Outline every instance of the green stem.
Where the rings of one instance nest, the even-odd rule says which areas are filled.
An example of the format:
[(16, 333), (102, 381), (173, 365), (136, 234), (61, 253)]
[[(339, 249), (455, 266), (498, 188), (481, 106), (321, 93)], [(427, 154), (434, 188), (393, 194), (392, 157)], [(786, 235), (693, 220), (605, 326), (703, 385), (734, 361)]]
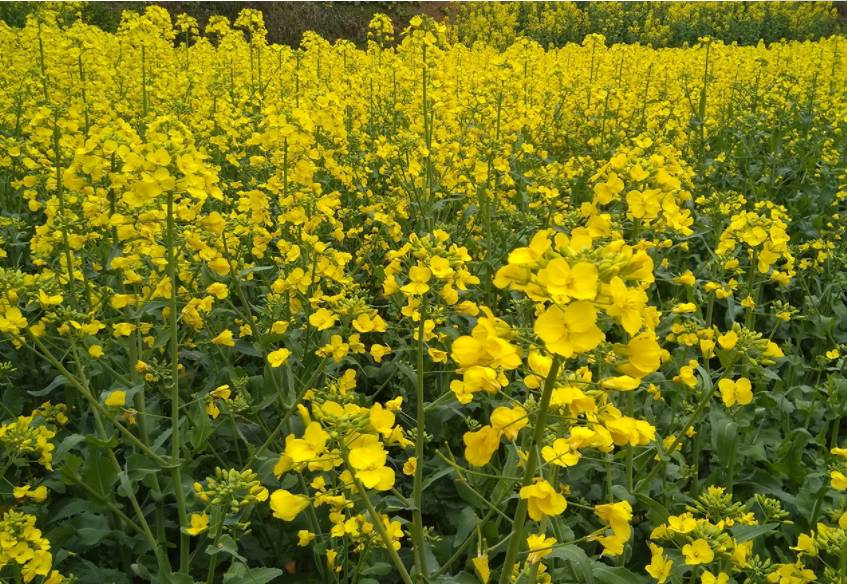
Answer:
[[(222, 504), (213, 513), (213, 518), (216, 512), (219, 517), (219, 520), (215, 528), (214, 541), (215, 548), (219, 544), (223, 528), (225, 517), (225, 515)], [(213, 554), (210, 556), (208, 569), (207, 584), (213, 584), (218, 554)]]
[(417, 361), (417, 430), (415, 446), (416, 465), (413, 488), (413, 497), (414, 503), (413, 520), (415, 531), (416, 546), (418, 550), (420, 573), (423, 579), (428, 579), (429, 575), (428, 564), (426, 557), (425, 542), (421, 509), (423, 462), (425, 435), (424, 373), (425, 324), (427, 313), (427, 304), (428, 298), (425, 294), (421, 302), (418, 332)]
[[(545, 382), (541, 400), (538, 410), (532, 441), (529, 448), (522, 487), (530, 486), (534, 482), (536, 468), (538, 461), (538, 446), (543, 443), (544, 432), (546, 428), (546, 420), (553, 389), (558, 373), (563, 361), (563, 357), (555, 355)], [(511, 584), (512, 567), (516, 561), (521, 544), (523, 529), (527, 514), (528, 506), (528, 499), (520, 499), (516, 511), (508, 548), (499, 580), (500, 584)]]
[[(181, 478), (180, 443), (179, 389), (178, 385), (179, 375), (179, 344), (177, 322), (177, 308), (176, 297), (177, 291), (176, 268), (176, 243), (174, 219), (174, 194), (172, 190), (167, 194), (167, 234), (168, 264), (167, 269), (171, 287), (169, 316), (171, 340), (171, 384), (172, 463), (171, 472), (178, 512), (179, 527), (187, 529), (189, 525)], [(180, 573), (188, 574), (189, 568), (190, 535), (180, 529)]]
[[(381, 517), (373, 506), (365, 489), (360, 480), (356, 477), (354, 472), (352, 475), (355, 487), (361, 498), (371, 518), (371, 521), (379, 534), (387, 551), (405, 584), (414, 584), (402, 561), (394, 548), (393, 543), (386, 530)], [(341, 445), (343, 458), (346, 466), (350, 468), (346, 446), (342, 441)]]

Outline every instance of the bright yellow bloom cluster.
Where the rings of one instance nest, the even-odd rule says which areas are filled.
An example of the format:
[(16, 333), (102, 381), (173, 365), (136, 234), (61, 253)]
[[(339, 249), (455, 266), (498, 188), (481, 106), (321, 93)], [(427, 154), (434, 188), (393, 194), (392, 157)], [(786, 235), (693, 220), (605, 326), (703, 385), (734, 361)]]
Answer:
[(17, 565), (24, 582), (30, 582), (38, 576), (46, 577), (43, 581), (47, 584), (60, 584), (66, 580), (55, 570), (51, 572), (53, 557), (50, 551), (50, 542), (42, 536), (42, 532), (35, 527), (37, 517), (14, 511), (5, 512), (0, 523), (0, 569), (9, 564)]
[(19, 458), (25, 460), (33, 454), (37, 456), (37, 461), (46, 468), (52, 470), (51, 462), (53, 457), (52, 453), (56, 446), (49, 441), (55, 436), (55, 431), (44, 425), (33, 425), (33, 416), (20, 416), (16, 421), (0, 426), (0, 444), (4, 448), (6, 458)]

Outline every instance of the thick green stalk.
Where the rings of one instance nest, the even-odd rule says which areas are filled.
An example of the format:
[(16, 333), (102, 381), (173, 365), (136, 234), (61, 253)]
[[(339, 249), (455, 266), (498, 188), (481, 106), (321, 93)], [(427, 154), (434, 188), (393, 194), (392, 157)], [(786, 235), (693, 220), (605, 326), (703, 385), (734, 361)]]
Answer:
[[(563, 361), (563, 357), (556, 355), (553, 360), (544, 387), (536, 418), (534, 431), (525, 468), (525, 472), (522, 487), (531, 486), (534, 480), (536, 468), (538, 461), (538, 446), (543, 443), (544, 432), (546, 428), (546, 420), (552, 393), (558, 373)], [(517, 508), (507, 551), (500, 577), (499, 584), (510, 584), (513, 567), (516, 561), (521, 546), (523, 529), (527, 514), (528, 506), (528, 499), (520, 499)]]
[[(381, 517), (375, 509), (372, 504), (365, 488), (355, 474), (352, 475), (355, 486), (371, 518), (371, 521), (379, 534), (387, 551), (405, 584), (414, 584), (402, 561), (393, 546), (393, 543), (385, 528)], [(342, 442), (342, 456), (347, 467), (351, 468), (349, 464), (346, 445)]]
[(417, 364), (417, 428), (415, 446), (416, 466), (413, 487), (413, 498), (415, 506), (413, 513), (413, 520), (415, 532), (415, 540), (418, 553), (420, 571), (424, 579), (429, 578), (429, 572), (425, 549), (425, 541), (421, 509), (423, 462), (425, 434), (424, 377), (424, 347), (425, 323), (427, 315), (427, 296), (424, 296), (421, 301), (420, 316), (418, 331)]
[[(174, 219), (174, 191), (168, 191), (167, 202), (167, 225), (168, 275), (171, 283), (170, 306), (169, 315), (171, 339), (171, 386), (172, 464), (171, 471), (180, 527), (188, 529), (189, 525), (186, 509), (185, 496), (182, 488), (180, 454), (179, 378), (179, 344), (177, 322), (177, 308), (176, 297), (177, 291), (176, 268), (176, 243)], [(180, 572), (187, 574), (189, 569), (189, 557), (190, 535), (180, 529)]]
[[(226, 515), (225, 514), (223, 505), (219, 505), (217, 509), (213, 509), (212, 515), (213, 521), (216, 517), (218, 520), (215, 526), (214, 539), (213, 539), (215, 547), (219, 544)], [(213, 584), (218, 554), (212, 554), (209, 559), (207, 584)]]

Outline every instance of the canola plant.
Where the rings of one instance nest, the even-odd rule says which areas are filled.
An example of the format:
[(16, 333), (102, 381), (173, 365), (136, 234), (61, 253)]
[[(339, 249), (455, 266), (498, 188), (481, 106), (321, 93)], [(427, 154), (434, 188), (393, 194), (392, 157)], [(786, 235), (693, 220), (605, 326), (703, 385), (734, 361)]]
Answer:
[(638, 43), (656, 48), (692, 46), (705, 36), (721, 40), (727, 44), (754, 45), (762, 40), (768, 43), (786, 40), (815, 40), (834, 34), (839, 28), (838, 13), (832, 2), (809, 1), (805, 2), (720, 2), (648, 1), (637, 0), (630, 2), (573, 2), (569, 1), (511, 2), (455, 2), (455, 24), (448, 33), (468, 45), (478, 41), (503, 49), (515, 42), (520, 37), (525, 37), (546, 45), (563, 46), (569, 43), (580, 43), (589, 33), (603, 34), (609, 43)]
[(306, 34), (301, 50), (267, 44), (261, 13), (246, 8), (235, 22), (213, 17), (201, 34), (195, 20), (151, 6), (142, 14), (127, 12), (116, 35), (62, 17), (47, 5), (18, 30), (0, 24), (0, 362), (3, 464), (0, 576), (7, 582), (272, 582), (558, 582), (847, 583), (847, 423), (844, 210), (847, 193), (847, 42), (841, 37), (739, 46), (704, 36), (687, 49), (611, 44), (599, 33), (554, 49), (523, 37), (503, 49), (451, 42), (448, 28), (418, 16), (398, 38), (388, 17), (375, 17), (367, 49)]

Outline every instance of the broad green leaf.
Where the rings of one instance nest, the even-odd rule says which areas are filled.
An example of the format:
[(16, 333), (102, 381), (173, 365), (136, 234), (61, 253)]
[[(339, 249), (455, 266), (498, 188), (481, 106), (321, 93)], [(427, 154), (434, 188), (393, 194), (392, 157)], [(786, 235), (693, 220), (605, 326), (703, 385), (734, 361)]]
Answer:
[(722, 419), (716, 430), (715, 452), (721, 462), (726, 466), (731, 459), (736, 448), (736, 439), (738, 435), (738, 423), (728, 418)]
[(593, 563), (582, 549), (576, 545), (570, 544), (559, 547), (555, 547), (547, 557), (550, 558), (559, 558), (572, 563), (587, 584), (594, 584), (595, 577), (592, 568)]
[(669, 511), (662, 505), (647, 495), (641, 494), (637, 494), (636, 496), (639, 501), (648, 506), (650, 510), (647, 513), (648, 517), (655, 526), (665, 523), (670, 515)]
[(161, 467), (146, 455), (142, 454), (132, 454), (127, 458), (126, 465), (126, 471), (129, 479), (133, 481), (140, 481), (145, 478), (148, 474), (159, 471)]
[(374, 575), (381, 576), (389, 574), (393, 570), (393, 566), (387, 563), (383, 562), (377, 562), (372, 565), (364, 567), (361, 572), (364, 575)]
[(235, 564), (232, 570), (224, 575), (223, 584), (266, 584), (283, 574), (282, 570), (275, 568), (248, 568), (242, 564)]
[(78, 434), (71, 434), (64, 439), (55, 450), (52, 461), (53, 465), (57, 465), (61, 464), (66, 454), (75, 446), (85, 440), (85, 436)]
[(198, 449), (205, 444), (206, 441), (212, 433), (212, 422), (210, 417), (205, 410), (205, 401), (199, 401), (192, 405), (192, 415), (194, 424), (191, 429), (190, 438), (191, 445), (196, 449)]
[(68, 380), (62, 375), (58, 375), (49, 385), (44, 388), (40, 390), (33, 391), (29, 391), (29, 394), (37, 397), (41, 397), (49, 394), (52, 390), (61, 385), (67, 384)]
[(623, 567), (610, 567), (603, 564), (595, 563), (592, 571), (596, 579), (605, 584), (645, 584), (647, 579), (635, 574), (628, 569)]
[[(98, 448), (92, 450), (86, 458), (80, 474), (81, 478), (89, 488), (103, 500), (109, 500), (114, 492), (115, 485), (118, 481), (118, 471), (103, 449)], [(94, 500), (98, 504), (101, 502)]]
[(78, 515), (71, 520), (71, 524), (75, 526), (77, 530), (77, 536), (81, 544), (90, 546), (98, 543), (110, 534), (111, 530), (109, 523), (109, 519), (103, 515), (95, 513), (86, 513)]
[(206, 550), (206, 554), (213, 555), (221, 553), (225, 553), (234, 557), (242, 562), (246, 561), (243, 557), (238, 554), (238, 548), (236, 542), (228, 535), (223, 535), (217, 545), (213, 543), (207, 546)]

